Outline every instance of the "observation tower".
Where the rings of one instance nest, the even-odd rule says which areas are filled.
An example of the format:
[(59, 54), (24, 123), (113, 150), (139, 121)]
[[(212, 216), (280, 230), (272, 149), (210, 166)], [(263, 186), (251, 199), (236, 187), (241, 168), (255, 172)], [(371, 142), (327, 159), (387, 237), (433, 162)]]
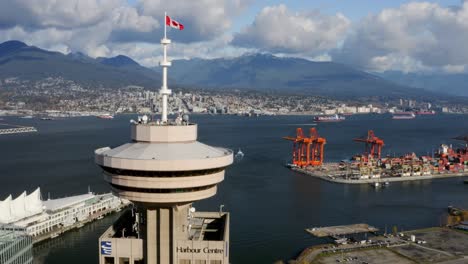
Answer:
[(160, 120), (152, 120), (147, 116), (143, 116), (131, 122), (131, 141), (115, 148), (106, 147), (95, 150), (95, 162), (102, 168), (105, 181), (110, 184), (114, 193), (121, 198), (127, 199), (134, 203), (135, 208), (125, 214), (100, 237), (100, 264), (106, 263), (189, 264), (199, 263), (214, 264), (229, 263), (229, 214), (221, 210), (214, 212), (197, 212), (191, 203), (214, 196), (217, 191), (217, 185), (224, 180), (225, 168), (233, 163), (233, 155), (230, 149), (210, 146), (197, 141), (197, 124), (191, 123), (186, 115), (172, 120), (168, 119), (168, 97), (171, 93), (167, 85), (167, 71), (171, 64), (167, 57), (167, 47), (172, 41), (165, 36), (162, 40), (164, 55), (160, 65), (163, 71), (160, 93), (162, 100), (162, 114)]

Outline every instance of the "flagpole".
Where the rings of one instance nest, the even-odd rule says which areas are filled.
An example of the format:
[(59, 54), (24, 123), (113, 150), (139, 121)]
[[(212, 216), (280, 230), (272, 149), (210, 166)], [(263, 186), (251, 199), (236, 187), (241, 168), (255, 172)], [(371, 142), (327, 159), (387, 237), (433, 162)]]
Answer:
[(166, 22), (167, 12), (165, 12), (164, 23), (164, 38), (160, 41), (163, 46), (163, 59), (161, 63), (160, 61), (160, 66), (162, 66), (162, 85), (159, 93), (162, 97), (162, 107), (161, 120), (162, 124), (167, 124), (168, 120), (168, 105), (167, 107), (168, 101), (168, 97), (171, 93), (171, 89), (168, 89), (167, 82), (167, 72), (169, 66), (170, 68), (171, 64), (172, 63), (168, 61), (167, 56), (167, 47), (171, 42), (167, 37), (167, 26)]

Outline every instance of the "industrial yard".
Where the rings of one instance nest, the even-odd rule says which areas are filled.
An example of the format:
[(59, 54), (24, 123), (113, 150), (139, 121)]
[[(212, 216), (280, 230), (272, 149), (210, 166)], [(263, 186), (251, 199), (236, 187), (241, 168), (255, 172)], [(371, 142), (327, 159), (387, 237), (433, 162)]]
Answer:
[(386, 186), (391, 182), (453, 177), (468, 176), (468, 136), (461, 136), (453, 139), (464, 142), (464, 147), (455, 148), (451, 145), (441, 144), (435, 152), (431, 155), (419, 156), (415, 153), (409, 153), (398, 156), (382, 156), (382, 149), (385, 145), (384, 140), (376, 136), (373, 130), (368, 131), (367, 137), (352, 139), (356, 142), (364, 143), (365, 149), (362, 154), (355, 155), (348, 160), (343, 160), (339, 162), (324, 162), (326, 138), (320, 136), (315, 128), (310, 129), (309, 136), (305, 136), (303, 129), (297, 128), (295, 137), (284, 137), (285, 140), (293, 141), (292, 162), (287, 166), (295, 171), (317, 177), (321, 179), (333, 182), (355, 184), (371, 183), (376, 187)]
[(307, 248), (295, 259), (288, 263), (293, 264), (302, 264), (315, 263), (326, 264), (330, 263), (369, 264), (381, 264), (434, 263), (457, 264), (468, 263), (468, 210), (461, 209), (449, 206), (444, 227), (438, 227), (409, 231), (398, 231), (398, 227), (393, 227), (391, 232), (378, 233), (378, 229), (367, 224), (359, 224), (336, 226), (307, 228), (305, 231), (313, 236), (320, 238), (326, 238), (334, 243), (318, 245)]
[(364, 263), (375, 264), (383, 264), (390, 263), (394, 264), (419, 263), (467, 263), (468, 257), (468, 232), (446, 228), (431, 228), (420, 230), (410, 231), (393, 235), (387, 234), (370, 238), (364, 241), (350, 242), (345, 243), (339, 240), (340, 244), (328, 244), (312, 247), (304, 250), (296, 260), (289, 262), (294, 264), (317, 263), (341, 263), (360, 264)]

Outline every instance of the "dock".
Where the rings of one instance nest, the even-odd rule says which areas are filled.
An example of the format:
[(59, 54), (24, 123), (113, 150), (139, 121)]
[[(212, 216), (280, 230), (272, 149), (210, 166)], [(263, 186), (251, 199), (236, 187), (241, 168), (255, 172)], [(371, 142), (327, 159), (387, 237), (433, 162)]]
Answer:
[(333, 226), (326, 227), (310, 228), (306, 229), (306, 231), (314, 236), (321, 238), (326, 237), (334, 237), (362, 233), (373, 233), (378, 231), (379, 229), (376, 228), (367, 224), (360, 223), (360, 224)]
[(351, 174), (347, 175), (345, 173), (331, 170), (319, 170), (315, 168), (313, 169), (294, 167), (292, 167), (291, 170), (311, 176), (327, 181), (335, 183), (346, 184), (368, 184), (388, 182), (416, 181), (421, 180), (442, 179), (456, 177), (463, 177), (468, 176), (468, 171), (458, 172), (442, 172), (425, 175), (402, 176), (396, 177), (382, 177), (376, 178), (360, 179), (352, 178)]
[(110, 208), (103, 211), (92, 214), (89, 218), (86, 219), (81, 221), (77, 221), (77, 222), (71, 225), (54, 228), (51, 231), (41, 235), (34, 237), (33, 238), (33, 243), (34, 245), (44, 241), (47, 240), (55, 238), (69, 231), (83, 227), (85, 225), (94, 221), (102, 219), (100, 216), (106, 216), (111, 214), (115, 212), (120, 212), (120, 211), (128, 206), (128, 204), (122, 204), (115, 208)]
[(12, 128), (6, 128), (0, 129), (0, 135), (10, 134), (27, 133), (33, 132), (37, 132), (37, 129), (34, 127), (30, 127), (15, 125), (10, 124), (0, 123), (0, 126), (8, 126)]

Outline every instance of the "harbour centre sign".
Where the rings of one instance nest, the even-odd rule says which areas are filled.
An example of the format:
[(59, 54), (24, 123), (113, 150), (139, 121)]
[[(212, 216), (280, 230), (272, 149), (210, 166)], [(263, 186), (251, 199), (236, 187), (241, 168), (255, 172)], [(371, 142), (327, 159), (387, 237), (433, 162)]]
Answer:
[(196, 253), (215, 254), (222, 254), (224, 253), (224, 249), (219, 249), (217, 248), (213, 249), (208, 247), (201, 248), (197, 248), (183, 247), (180, 246), (176, 248), (176, 252), (179, 253), (193, 253), (198, 254)]

